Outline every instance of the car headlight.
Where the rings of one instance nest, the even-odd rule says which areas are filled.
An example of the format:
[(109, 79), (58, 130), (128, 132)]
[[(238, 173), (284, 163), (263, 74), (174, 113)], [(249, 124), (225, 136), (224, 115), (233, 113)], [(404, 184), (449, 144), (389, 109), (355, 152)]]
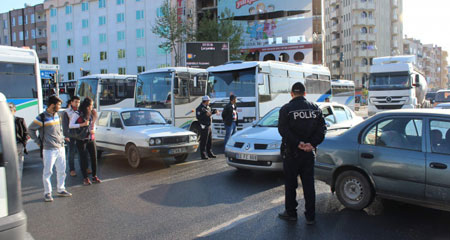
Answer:
[(155, 140), (154, 139), (150, 139), (149, 142), (150, 145), (154, 145), (155, 144)]
[(268, 144), (267, 148), (268, 150), (271, 149), (271, 150), (274, 149), (280, 149), (281, 145), (281, 142), (276, 142)]
[(197, 136), (195, 135), (190, 135), (190, 139), (189, 137), (190, 141), (190, 142), (194, 142), (197, 141)]
[(161, 139), (160, 138), (156, 138), (155, 140), (155, 144), (158, 145), (162, 143)]
[(235, 142), (236, 141), (231, 138), (229, 138), (226, 144), (226, 146), (234, 146)]

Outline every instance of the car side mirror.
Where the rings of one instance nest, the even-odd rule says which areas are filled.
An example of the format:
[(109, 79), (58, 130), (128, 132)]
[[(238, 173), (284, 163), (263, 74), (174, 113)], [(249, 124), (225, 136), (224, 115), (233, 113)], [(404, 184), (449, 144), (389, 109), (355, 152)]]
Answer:
[(256, 120), (252, 122), (252, 125), (253, 127), (256, 126), (257, 122)]
[(171, 119), (167, 119), (166, 121), (168, 124), (172, 124), (172, 120)]

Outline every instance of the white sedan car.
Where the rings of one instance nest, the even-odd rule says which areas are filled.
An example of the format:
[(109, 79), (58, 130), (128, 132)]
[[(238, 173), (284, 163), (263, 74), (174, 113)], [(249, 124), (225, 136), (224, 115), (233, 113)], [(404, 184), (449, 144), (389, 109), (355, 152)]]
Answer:
[[(283, 167), (280, 151), (281, 141), (282, 139), (278, 131), (278, 121), (280, 106), (273, 109), (251, 127), (246, 128), (234, 134), (226, 144), (225, 151), (228, 165), (232, 166), (238, 169), (251, 169), (260, 170), (281, 171)], [(347, 106), (336, 103), (318, 103), (323, 113), (327, 126), (327, 132), (348, 129), (357, 124), (363, 121), (363, 118), (359, 117)]]
[(125, 109), (102, 109), (96, 127), (96, 141), (99, 152), (104, 150), (123, 153), (127, 156), (130, 166), (136, 168), (141, 164), (141, 159), (149, 157), (174, 157), (177, 162), (185, 161), (190, 153), (196, 152), (198, 145), (196, 134), (192, 132), (170, 125), (158, 111), (148, 109), (129, 108)]

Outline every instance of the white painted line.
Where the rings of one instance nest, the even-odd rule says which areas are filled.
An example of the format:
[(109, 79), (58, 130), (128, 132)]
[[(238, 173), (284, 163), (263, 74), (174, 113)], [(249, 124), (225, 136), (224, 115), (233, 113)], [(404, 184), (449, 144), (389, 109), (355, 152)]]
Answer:
[(227, 222), (226, 222), (199, 234), (197, 237), (203, 237), (216, 233), (227, 230), (232, 228), (236, 225), (246, 221), (250, 219), (254, 216), (260, 212), (253, 212), (253, 213), (241, 215)]
[(174, 166), (183, 166), (193, 164), (195, 163), (205, 161), (203, 160), (192, 160), (194, 161), (190, 161), (182, 163), (177, 164)]

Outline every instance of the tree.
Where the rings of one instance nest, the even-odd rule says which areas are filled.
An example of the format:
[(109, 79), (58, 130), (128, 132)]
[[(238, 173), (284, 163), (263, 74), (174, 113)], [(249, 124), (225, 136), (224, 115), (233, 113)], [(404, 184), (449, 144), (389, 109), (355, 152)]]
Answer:
[(242, 25), (234, 23), (231, 19), (233, 15), (229, 9), (224, 9), (226, 10), (220, 14), (220, 19), (215, 19), (209, 11), (199, 22), (198, 27), (196, 34), (196, 41), (212, 41), (229, 42), (230, 54), (230, 60), (242, 60), (241, 47), (243, 43), (242, 36), (244, 31)]
[(152, 32), (164, 40), (159, 46), (161, 48), (174, 54), (175, 58), (175, 66), (180, 66), (182, 57), (181, 49), (182, 45), (186, 42), (194, 39), (192, 24), (189, 20), (183, 21), (177, 13), (177, 9), (172, 7), (169, 0), (165, 0), (161, 7), (161, 16), (157, 17), (155, 25), (152, 28)]

